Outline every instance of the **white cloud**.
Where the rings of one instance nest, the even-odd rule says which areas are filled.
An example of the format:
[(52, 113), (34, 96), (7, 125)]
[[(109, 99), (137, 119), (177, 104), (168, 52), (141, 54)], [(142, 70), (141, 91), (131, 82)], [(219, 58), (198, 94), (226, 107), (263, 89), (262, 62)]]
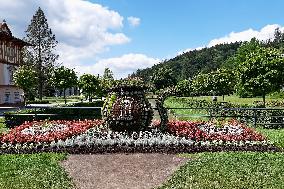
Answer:
[[(208, 43), (207, 47), (211, 47), (216, 45), (219, 44), (235, 42), (242, 41), (248, 41), (255, 37), (256, 38), (262, 41), (265, 41), (269, 39), (273, 39), (274, 37), (274, 33), (276, 28), (279, 28), (283, 33), (284, 31), (284, 27), (281, 26), (277, 24), (273, 24), (271, 25), (267, 25), (260, 29), (259, 31), (251, 29), (252, 28), (239, 32), (232, 32), (229, 34), (223, 37), (217, 38), (212, 40)], [(203, 48), (205, 48), (205, 46), (201, 46), (201, 47), (194, 48), (190, 48), (182, 50), (177, 52), (177, 55), (180, 55), (186, 52), (187, 52), (195, 50), (200, 50)]]
[(82, 66), (80, 65), (76, 66), (76, 70), (79, 70), (79, 75), (86, 73), (94, 74), (98, 74), (102, 75), (104, 71), (105, 68), (110, 68), (113, 72), (115, 76), (117, 79), (127, 77), (129, 73), (130, 74), (134, 72), (139, 68), (142, 69), (153, 66), (153, 65), (158, 63), (161, 60), (155, 58), (147, 57), (146, 55), (142, 54), (137, 54), (129, 53), (131, 54), (126, 54), (119, 57), (104, 59), (100, 60), (95, 64), (88, 66)]
[(128, 21), (130, 26), (131, 26), (135, 27), (140, 25), (140, 18), (135, 17), (131, 16), (127, 18)]
[(274, 37), (274, 32), (277, 27), (279, 27), (281, 31), (284, 31), (284, 28), (277, 24), (272, 24), (274, 25), (267, 25), (263, 27), (260, 31), (254, 30), (250, 28), (250, 29), (239, 32), (231, 32), (230, 34), (220, 38), (214, 39), (209, 42), (208, 47), (214, 46), (214, 45), (218, 44), (235, 42), (240, 41), (248, 41), (254, 37), (260, 40), (266, 41), (267, 40)]
[(188, 48), (177, 52), (177, 55), (182, 55), (184, 53), (189, 52), (195, 50), (200, 50), (206, 47), (202, 46), (201, 47), (193, 48)]
[[(47, 18), (49, 25), (59, 42), (57, 47), (57, 51), (60, 56), (60, 60), (66, 67), (74, 68), (80, 74), (86, 73), (99, 74), (103, 74), (104, 69), (107, 67), (111, 69), (117, 78), (125, 77), (140, 68), (150, 67), (160, 61), (142, 54), (126, 54), (119, 57), (104, 59), (100, 59), (99, 56), (102, 52), (108, 51), (111, 45), (121, 45), (132, 41), (122, 32), (124, 19), (119, 13), (101, 5), (82, 0), (21, 0), (0, 0), (0, 19), (6, 19), (14, 34), (18, 37), (24, 37), (24, 31), (30, 23), (32, 17), (38, 7), (42, 8)], [(128, 17), (127, 20), (131, 26), (138, 26), (140, 23), (140, 18), (132, 17)], [(15, 12), (21, 14), (20, 18)]]

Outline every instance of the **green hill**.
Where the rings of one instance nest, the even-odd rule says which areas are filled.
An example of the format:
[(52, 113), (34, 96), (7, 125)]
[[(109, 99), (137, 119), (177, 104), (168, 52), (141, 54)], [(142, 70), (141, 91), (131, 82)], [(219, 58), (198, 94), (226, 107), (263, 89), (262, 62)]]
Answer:
[(150, 81), (151, 76), (160, 68), (164, 67), (172, 69), (174, 75), (177, 81), (194, 77), (196, 75), (201, 72), (206, 73), (215, 70), (223, 65), (225, 65), (229, 58), (234, 55), (241, 44), (242, 43), (238, 42), (227, 44), (221, 44), (208, 48), (204, 48), (200, 50), (195, 50), (188, 52), (186, 52), (173, 58), (169, 60), (166, 60), (160, 63), (149, 68), (143, 69), (139, 69), (132, 75), (143, 78), (146, 82)]

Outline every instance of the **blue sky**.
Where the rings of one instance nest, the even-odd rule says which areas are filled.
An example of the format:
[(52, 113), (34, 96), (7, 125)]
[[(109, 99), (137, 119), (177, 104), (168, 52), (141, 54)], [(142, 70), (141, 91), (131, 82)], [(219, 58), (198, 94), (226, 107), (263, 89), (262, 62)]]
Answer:
[(146, 54), (150, 56), (154, 56), (162, 59), (168, 56), (173, 55), (178, 51), (189, 48), (194, 48), (207, 45), (210, 40), (224, 36), (233, 31), (238, 32), (251, 28), (255, 30), (259, 30), (263, 27), (269, 24), (276, 24), (283, 25), (284, 19), (283, 11), (284, 1), (278, 0), (271, 1), (263, 0), (239, 0), (235, 1), (227, 0), (162, 0), (93, 0), (93, 2), (101, 4), (119, 12), (124, 16), (133, 15), (141, 19), (141, 24), (136, 28), (128, 28), (124, 31), (134, 40), (122, 47), (114, 47), (116, 55), (133, 51)]
[(215, 45), (215, 44), (249, 40), (253, 37), (263, 40), (273, 37), (273, 32), (277, 26), (284, 31), (284, 15), (282, 10), (284, 6), (284, 1), (278, 0), (269, 1), (265, 0), (174, 0), (75, 0), (0, 0), (0, 19), (6, 19), (9, 26), (16, 37), (24, 37), (26, 29), (33, 15), (39, 6), (43, 9), (49, 24), (59, 43), (56, 51), (60, 56), (59, 61), (68, 67), (73, 68), (80, 74), (86, 73), (99, 74), (103, 73), (104, 68), (109, 67), (114, 73), (117, 78), (124, 77), (138, 69), (149, 67), (166, 59), (174, 57), (179, 53), (198, 48)]

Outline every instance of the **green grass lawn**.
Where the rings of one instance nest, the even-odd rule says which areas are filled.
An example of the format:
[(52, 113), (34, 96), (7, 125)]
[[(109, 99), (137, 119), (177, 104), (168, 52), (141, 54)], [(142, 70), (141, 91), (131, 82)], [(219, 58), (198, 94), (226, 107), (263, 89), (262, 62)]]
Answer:
[(66, 159), (66, 154), (47, 153), (39, 153), (41, 154), (6, 155), (0, 155), (0, 188), (3, 189), (42, 189), (46, 188), (61, 189), (65, 189), (74, 187), (71, 180), (63, 169), (59, 165), (59, 161)]
[[(62, 97), (46, 97), (42, 99), (44, 100), (48, 100), (50, 104), (51, 103), (53, 104), (64, 103), (65, 101), (66, 100)], [(67, 102), (81, 102), (81, 99), (79, 97), (75, 96), (74, 97), (72, 96), (70, 97), (66, 97)]]
[(215, 188), (230, 189), (241, 189), (239, 188), (248, 189), (256, 189), (263, 188), (280, 189), (284, 188), (284, 153), (275, 153), (243, 152), (222, 152), (218, 153), (210, 153), (188, 154), (181, 155), (190, 159), (186, 165), (182, 166), (179, 170), (175, 172), (171, 179), (166, 182), (163, 186), (159, 187), (159, 189), (173, 188), (178, 189), (188, 189), (192, 188), (197, 189), (211, 189)]
[[(224, 102), (238, 103), (241, 104), (252, 104), (256, 101), (261, 101), (263, 100), (262, 97), (246, 98), (241, 98), (235, 95), (226, 96), (228, 95), (226, 95), (224, 99)], [(212, 100), (212, 96), (201, 96), (199, 97), (193, 97), (194, 98), (192, 99), (205, 100)], [(278, 98), (267, 96), (266, 99), (267, 102), (273, 100), (283, 100), (283, 98)], [(218, 96), (216, 101), (223, 102), (223, 98), (222, 96)], [(189, 97), (189, 98), (193, 98), (191, 97)]]
[(5, 122), (4, 124), (5, 119), (4, 118), (0, 118), (0, 134), (4, 132), (7, 132), (8, 130), (6, 127)]
[[(170, 110), (170, 116), (178, 116), (177, 119), (182, 120), (189, 120), (187, 119), (194, 120), (201, 120), (206, 121), (209, 119), (205, 117), (202, 117), (207, 114), (207, 112), (206, 110), (202, 110), (186, 109), (177, 109), (175, 110)], [(176, 108), (183, 108), (187, 106), (183, 103), (176, 100), (171, 99), (173, 98), (168, 98), (164, 103), (165, 107)]]
[[(260, 128), (256, 128), (256, 130), (266, 136), (268, 140), (273, 141), (275, 145), (278, 145), (276, 146), (280, 147), (284, 148), (284, 128), (282, 129), (268, 129)], [(284, 187), (284, 182), (283, 185)]]

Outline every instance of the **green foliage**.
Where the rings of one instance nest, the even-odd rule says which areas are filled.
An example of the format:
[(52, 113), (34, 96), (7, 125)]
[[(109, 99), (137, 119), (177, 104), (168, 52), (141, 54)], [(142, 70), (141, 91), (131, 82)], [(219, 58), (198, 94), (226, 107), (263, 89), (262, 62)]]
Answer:
[(106, 98), (104, 102), (103, 107), (102, 109), (104, 110), (106, 109), (107, 114), (110, 114), (111, 108), (112, 110), (113, 105), (117, 98), (116, 94), (114, 93), (109, 93)]
[(273, 47), (279, 49), (282, 53), (284, 49), (284, 33), (279, 29), (281, 28), (276, 28), (274, 32), (274, 38), (269, 40), (266, 45), (270, 47)]
[(90, 103), (92, 100), (93, 95), (98, 94), (100, 94), (102, 89), (101, 88), (100, 84), (99, 77), (98, 77), (94, 75), (89, 74), (85, 74), (80, 77), (78, 85), (79, 85), (79, 87), (82, 91), (89, 99)]
[(0, 155), (0, 188), (19, 189), (35, 188), (39, 189), (50, 188), (62, 189), (66, 189), (74, 187), (74, 185), (70, 179), (67, 174), (59, 164), (59, 161), (66, 159), (66, 154), (46, 153), (41, 153), (39, 154), (34, 154), (6, 155)]
[(265, 105), (265, 96), (269, 93), (276, 91), (280, 89), (284, 82), (284, 59), (280, 51), (276, 49), (271, 48), (257, 47), (256, 49), (244, 55), (244, 59), (240, 59), (244, 62), (239, 62), (240, 64), (239, 70), (240, 76), (240, 84), (246, 91), (250, 92), (254, 95), (262, 95), (264, 103)]
[(173, 188), (185, 189), (190, 188), (200, 189), (207, 188), (249, 188), (253, 189), (264, 188), (270, 188), (279, 189), (283, 188), (284, 177), (283, 176), (284, 166), (283, 168), (284, 158), (283, 153), (271, 153), (263, 152), (265, 153), (247, 152), (222, 152), (220, 153), (203, 153), (195, 155), (189, 154), (184, 154), (183, 157), (190, 158), (189, 162), (178, 170), (171, 179), (166, 182), (163, 186), (159, 187), (160, 189)]
[(41, 8), (38, 8), (37, 12), (36, 12), (31, 21), (31, 22), (26, 31), (26, 37), (23, 39), (33, 45), (27, 48), (24, 54), (24, 58), (25, 64), (31, 65), (37, 73), (38, 83), (38, 91), (40, 100), (42, 100), (43, 93), (43, 89), (47, 86), (48, 82), (47, 82), (51, 76), (52, 71), (55, 66), (58, 55), (55, 54), (55, 48), (58, 42), (56, 41), (55, 36), (52, 32), (48, 25), (47, 20)]
[(160, 68), (167, 69), (171, 69), (174, 77), (176, 81), (180, 81), (186, 79), (192, 78), (201, 72), (203, 73), (207, 73), (217, 69), (221, 67), (229, 58), (234, 56), (237, 50), (241, 43), (236, 41), (236, 43), (224, 44), (220, 44), (213, 47), (190, 51), (177, 56), (169, 60), (166, 60), (149, 68), (143, 69), (138, 69), (134, 76), (140, 77), (147, 83), (151, 82), (153, 76), (157, 73)]
[(101, 96), (105, 96), (107, 95), (107, 91), (114, 85), (114, 80), (113, 73), (109, 68), (105, 68), (104, 73), (102, 77), (101, 79), (100, 77), (100, 87), (101, 85), (102, 92)]
[(37, 82), (37, 74), (35, 70), (30, 66), (26, 65), (23, 65), (19, 67), (15, 73), (14, 72), (13, 78), (15, 85), (22, 89), (23, 89), (24, 93), (25, 93), (24, 100), (28, 99), (32, 99), (35, 89)]
[(192, 91), (191, 90), (191, 81), (184, 79), (186, 80), (182, 80), (177, 83), (176, 88), (177, 94), (181, 96), (190, 96)]
[(228, 70), (224, 69), (218, 69), (217, 71), (213, 71), (209, 73), (205, 74), (200, 74), (195, 77), (192, 82), (192, 88), (194, 92), (195, 95), (226, 95), (231, 94), (234, 92), (234, 88), (237, 82), (236, 75), (233, 71)]
[(177, 81), (173, 73), (173, 70), (165, 67), (161, 67), (163, 68), (160, 68), (154, 73), (152, 77), (152, 81), (156, 89), (158, 90), (175, 85)]
[(63, 90), (65, 102), (66, 104), (66, 96), (65, 91), (68, 87), (69, 88), (73, 87), (77, 85), (77, 79), (78, 79), (76, 74), (74, 70), (72, 69), (67, 68), (63, 66), (60, 67), (55, 69), (54, 70), (51, 80), (52, 84), (55, 88)]
[[(63, 107), (62, 108), (58, 107), (41, 108), (36, 110), (34, 109), (21, 110), (16, 112), (8, 112), (4, 113), (6, 126), (9, 128), (12, 128), (16, 126), (20, 125), (26, 121), (41, 120), (46, 120), (44, 119), (53, 120), (69, 120), (90, 119), (98, 119), (102, 118), (101, 111), (101, 109), (76, 109), (76, 107), (102, 107), (103, 105), (103, 101), (94, 101), (96, 102), (84, 103), (69, 104)], [(57, 114), (55, 115), (43, 115), (45, 114)], [(73, 108), (63, 108), (65, 107), (75, 107)]]
[(108, 80), (114, 80), (113, 73), (109, 68), (105, 68), (103, 76), (103, 79)]

